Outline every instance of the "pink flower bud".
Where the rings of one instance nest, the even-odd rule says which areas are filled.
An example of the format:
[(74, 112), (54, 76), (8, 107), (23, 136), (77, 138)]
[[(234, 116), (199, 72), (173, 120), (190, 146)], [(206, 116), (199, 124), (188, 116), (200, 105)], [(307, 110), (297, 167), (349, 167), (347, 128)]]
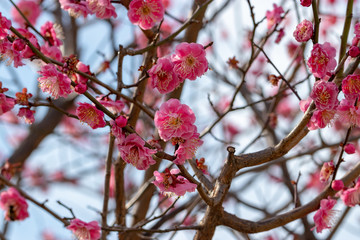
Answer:
[(355, 46), (351, 46), (349, 49), (349, 55), (354, 58), (358, 56), (360, 54), (360, 50), (359, 47)]
[(345, 145), (344, 150), (347, 154), (354, 154), (356, 150), (355, 146), (354, 145), (354, 144), (349, 143)]
[(340, 180), (334, 180), (331, 185), (332, 189), (336, 191), (339, 191), (344, 188), (344, 185), (342, 181)]

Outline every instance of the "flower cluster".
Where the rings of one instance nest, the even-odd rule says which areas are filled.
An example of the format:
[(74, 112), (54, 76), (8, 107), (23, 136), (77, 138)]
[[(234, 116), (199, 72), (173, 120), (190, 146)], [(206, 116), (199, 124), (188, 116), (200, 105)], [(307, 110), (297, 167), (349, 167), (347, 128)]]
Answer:
[(179, 100), (175, 99), (171, 99), (166, 102), (162, 104), (160, 108), (155, 114), (154, 122), (159, 132), (159, 137), (165, 141), (171, 140), (173, 144), (179, 146), (175, 153), (177, 157), (174, 163), (179, 164), (183, 164), (185, 160), (194, 157), (197, 148), (202, 145), (203, 142), (199, 139), (199, 135), (197, 132), (197, 128), (194, 124), (196, 119), (194, 114), (192, 110), (185, 104), (181, 104)]
[(180, 85), (185, 79), (194, 80), (198, 77), (202, 76), (206, 72), (208, 68), (208, 64), (206, 58), (206, 53), (203, 46), (201, 44), (193, 43), (188, 43), (184, 42), (176, 46), (174, 54), (169, 57), (164, 57), (160, 58), (154, 66), (148, 71), (151, 79), (151, 84), (153, 88), (157, 88), (159, 92), (163, 94), (168, 93), (172, 91)]
[(1, 192), (0, 197), (0, 208), (4, 210), (5, 210), (5, 219), (8, 221), (23, 220), (30, 216), (29, 215), (27, 209), (28, 209), (28, 205), (24, 197), (20, 195), (20, 193), (15, 188), (11, 187), (6, 191)]
[(162, 0), (132, 0), (129, 6), (128, 17), (132, 24), (138, 25), (143, 29), (151, 29), (156, 23), (161, 21), (164, 17), (165, 9), (163, 5)]
[(154, 171), (155, 181), (153, 181), (153, 184), (157, 186), (160, 190), (162, 194), (173, 196), (172, 195), (182, 196), (187, 192), (192, 192), (196, 190), (197, 185), (188, 181), (188, 180), (179, 174), (181, 172), (177, 169), (173, 169), (169, 170), (168, 168), (162, 173), (157, 172), (159, 171)]

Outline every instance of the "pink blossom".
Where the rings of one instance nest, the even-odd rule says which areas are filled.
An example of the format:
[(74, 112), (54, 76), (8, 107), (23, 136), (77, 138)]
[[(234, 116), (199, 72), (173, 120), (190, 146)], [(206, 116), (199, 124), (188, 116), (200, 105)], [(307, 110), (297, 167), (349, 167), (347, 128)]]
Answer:
[(336, 110), (318, 110), (314, 112), (308, 124), (308, 129), (311, 130), (315, 130), (320, 128), (324, 128), (334, 119), (336, 112)]
[(59, 38), (59, 30), (52, 22), (48, 21), (46, 23), (41, 26), (40, 32), (47, 40), (50, 44), (52, 46), (60, 46), (63, 44), (61, 40)]
[(149, 29), (153, 27), (156, 23), (161, 21), (163, 19), (165, 11), (165, 8), (164, 8), (161, 0), (134, 0), (130, 2), (128, 13), (128, 17), (131, 23), (138, 25), (142, 28), (145, 29)]
[(205, 158), (200, 158), (200, 160), (196, 159), (196, 166), (203, 174), (208, 175), (209, 175), (208, 168), (208, 167), (205, 163)]
[(50, 58), (58, 61), (61, 62), (63, 61), (63, 56), (61, 50), (56, 46), (50, 46), (47, 41), (45, 44), (46, 45), (41, 46), (41, 52), (46, 56)]
[(86, 0), (88, 4), (88, 8), (94, 13), (96, 14), (96, 17), (103, 19), (108, 19), (112, 17), (116, 18), (117, 16), (116, 12), (115, 11), (115, 7), (111, 4), (110, 0)]
[(281, 19), (281, 14), (285, 12), (284, 11), (282, 7), (275, 4), (273, 4), (273, 8), (275, 8), (271, 11), (266, 11), (267, 27), (268, 29), (272, 29), (273, 26), (280, 23), (282, 18)]
[[(26, 29), (20, 28), (18, 28), (17, 31), (26, 38), (38, 49), (40, 49), (40, 47), (37, 39), (34, 34), (33, 34)], [(29, 58), (35, 55), (34, 53), (28, 45), (26, 45), (24, 50), (22, 52), (22, 57), (25, 58)]]
[(336, 214), (337, 211), (332, 209), (336, 203), (337, 201), (329, 197), (328, 199), (322, 199), (320, 202), (320, 209), (315, 213), (314, 218), (315, 227), (310, 230), (312, 230), (316, 228), (316, 233), (320, 233), (325, 229), (330, 229), (334, 223), (334, 218)]
[(23, 58), (22, 55), (21, 51), (19, 51), (13, 48), (13, 44), (6, 38), (2, 39), (4, 40), (0, 40), (0, 56), (2, 53), (2, 57), (5, 59), (7, 59), (7, 65), (9, 65), (12, 63), (13, 63), (15, 68), (20, 67), (18, 66), (23, 66), (24, 64), (22, 61)]
[(1, 192), (0, 197), (0, 208), (4, 210), (5, 210), (5, 219), (8, 221), (23, 220), (30, 216), (29, 215), (27, 209), (28, 209), (28, 205), (24, 197), (20, 195), (20, 194), (17, 189), (11, 187), (6, 191)]
[(278, 32), (278, 34), (276, 38), (275, 43), (278, 43), (276, 44), (280, 43), (280, 42), (284, 36), (285, 35), (284, 28), (281, 28)]
[(309, 189), (313, 188), (319, 192), (323, 190), (325, 186), (325, 184), (321, 182), (320, 181), (320, 171), (318, 170), (311, 174), (306, 185), (306, 188)]
[(83, 122), (87, 123), (92, 129), (101, 128), (106, 126), (106, 123), (104, 119), (104, 114), (103, 112), (92, 105), (87, 103), (78, 103), (79, 107), (77, 107), (76, 111), (76, 115), (78, 116), (80, 121)]
[(97, 100), (104, 106), (109, 109), (109, 111), (113, 113), (114, 114), (119, 114), (124, 109), (125, 105), (123, 101), (119, 100), (114, 101), (108, 97), (106, 96), (102, 96), (104, 97), (98, 97)]
[(335, 58), (336, 54), (336, 49), (331, 46), (330, 43), (326, 42), (323, 44), (315, 44), (312, 49), (310, 58), (308, 60), (307, 64), (310, 70), (313, 74), (315, 77), (322, 78), (324, 77), (332, 71), (336, 66), (336, 62)]
[(7, 17), (2, 16), (2, 14), (0, 11), (0, 40), (1, 40), (7, 37), (8, 36), (8, 32), (11, 26), (11, 21), (6, 18)]
[(1, 93), (0, 94), (0, 115), (1, 115), (9, 111), (13, 108), (15, 104), (15, 100), (11, 98), (6, 97), (5, 94)]
[(359, 37), (360, 39), (360, 23), (359, 22), (355, 24), (354, 29), (354, 33), (358, 39)]
[(42, 66), (41, 71), (37, 72), (43, 76), (38, 78), (39, 84), (39, 86), (43, 92), (47, 92), (53, 96), (56, 99), (60, 97), (66, 97), (72, 92), (71, 87), (71, 82), (69, 78), (64, 74), (60, 72), (56, 69), (55, 65), (51, 64), (47, 64), (47, 65)]
[[(29, 21), (32, 25), (35, 25), (36, 21), (39, 16), (41, 12), (40, 6), (37, 2), (30, 0), (20, 0), (17, 4), (17, 6), (24, 15)], [(26, 21), (24, 19), (14, 6), (11, 10), (11, 14), (13, 18), (14, 21), (20, 25), (20, 27), (26, 27), (27, 25)]]
[(300, 0), (300, 4), (305, 7), (307, 7), (311, 6), (312, 2), (312, 0)]
[(154, 119), (155, 125), (158, 129), (160, 138), (166, 141), (170, 140), (172, 138), (180, 138), (187, 139), (193, 136), (194, 132), (196, 132), (196, 126), (194, 126), (195, 119), (196, 119), (194, 114), (192, 110), (185, 104), (181, 104), (179, 100), (175, 99), (171, 99), (166, 102), (162, 104), (159, 110), (155, 113), (155, 117)]
[(354, 145), (355, 144), (349, 143), (344, 146), (344, 151), (348, 154), (354, 154), (356, 151), (356, 149)]
[(149, 73), (151, 80), (151, 85), (153, 88), (157, 88), (161, 94), (165, 94), (171, 92), (177, 87), (179, 86), (180, 82), (180, 81), (175, 73), (173, 69), (174, 65), (171, 60), (167, 57), (163, 57), (163, 58), (158, 59), (157, 63), (147, 72)]
[(35, 111), (34, 110), (30, 110), (30, 108), (20, 108), (17, 116), (24, 119), (27, 124), (32, 124), (35, 120), (34, 115)]
[(352, 188), (350, 188), (342, 192), (340, 196), (346, 206), (353, 207), (359, 204), (360, 204), (360, 177), (357, 181), (356, 185)]
[(295, 30), (293, 33), (294, 38), (295, 36), (296, 41), (301, 42), (305, 42), (312, 38), (313, 32), (313, 23), (305, 19), (300, 23), (297, 25)]
[(329, 161), (331, 162), (325, 162), (322, 167), (320, 173), (320, 182), (327, 182), (329, 178), (330, 178), (333, 173), (335, 169), (335, 167), (333, 163), (333, 161)]
[(149, 166), (155, 164), (156, 162), (152, 157), (152, 155), (156, 153), (156, 150), (150, 149), (146, 147), (144, 147), (145, 143), (145, 141), (140, 138), (137, 134), (133, 133), (133, 134), (128, 135), (123, 142), (118, 145), (118, 148), (122, 158), (124, 161), (131, 164), (140, 170), (145, 170), (149, 168)]
[(359, 95), (360, 91), (360, 75), (352, 74), (354, 75), (349, 75), (344, 78), (342, 82), (342, 90), (346, 97), (351, 99)]
[(343, 189), (344, 187), (344, 183), (340, 180), (334, 180), (333, 182), (332, 180), (331, 188), (336, 191), (339, 191)]
[(335, 83), (333, 82), (329, 82), (322, 80), (318, 81), (316, 81), (311, 92), (310, 97), (313, 99), (318, 110), (331, 110), (336, 108), (339, 102), (338, 103), (337, 97), (338, 93), (338, 89)]
[(153, 184), (157, 186), (160, 190), (161, 193), (167, 195), (173, 195), (182, 196), (187, 192), (192, 192), (196, 190), (197, 185), (188, 181), (188, 180), (179, 174), (181, 172), (177, 169), (164, 169), (166, 170), (162, 173), (157, 172), (159, 171), (154, 171), (155, 181), (153, 181)]
[(66, 11), (68, 11), (70, 16), (74, 17), (78, 17), (82, 15), (83, 17), (87, 17), (87, 15), (92, 13), (90, 9), (88, 8), (88, 4), (86, 1), (70, 0), (59, 0), (62, 9), (63, 9)]
[(352, 103), (353, 102), (347, 99), (343, 99), (340, 103), (340, 104), (337, 108), (337, 112), (339, 120), (340, 121), (344, 124), (349, 125), (356, 125), (360, 126), (360, 109)]
[(171, 57), (174, 64), (174, 69), (175, 73), (179, 76), (181, 80), (187, 79), (194, 80), (198, 77), (202, 76), (208, 69), (208, 64), (206, 58), (206, 53), (203, 46), (201, 44), (193, 43), (189, 43), (183, 42), (176, 46), (175, 52)]
[(184, 164), (187, 159), (191, 159), (194, 157), (197, 150), (203, 143), (203, 141), (199, 139), (199, 133), (196, 132), (189, 138), (182, 141), (184, 142), (180, 143), (179, 148), (175, 151), (175, 155), (178, 157), (174, 160), (174, 163), (180, 165)]
[(124, 116), (120, 116), (115, 119), (115, 121), (110, 121), (111, 127), (111, 132), (117, 139), (121, 144), (124, 141), (125, 137), (124, 132), (123, 134), (122, 128), (126, 126), (127, 122), (127, 120)]
[(301, 100), (299, 104), (300, 106), (300, 110), (305, 113), (310, 105), (312, 101), (312, 100), (313, 99), (309, 98), (305, 100)]
[(71, 230), (76, 237), (80, 240), (97, 240), (99, 239), (101, 235), (100, 230), (101, 230), (99, 225), (97, 221), (92, 221), (88, 223), (85, 222), (79, 219), (73, 219), (67, 227), (67, 229)]

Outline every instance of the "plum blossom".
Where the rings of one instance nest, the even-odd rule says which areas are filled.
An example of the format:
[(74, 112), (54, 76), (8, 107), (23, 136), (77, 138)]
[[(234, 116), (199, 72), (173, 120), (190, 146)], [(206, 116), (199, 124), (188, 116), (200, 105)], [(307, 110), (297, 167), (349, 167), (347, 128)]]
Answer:
[(149, 168), (149, 166), (155, 164), (156, 162), (152, 157), (152, 155), (156, 153), (156, 150), (150, 149), (146, 147), (144, 147), (145, 143), (145, 141), (140, 138), (137, 134), (133, 133), (129, 135), (118, 145), (118, 148), (121, 156), (124, 161), (131, 164), (137, 168), (139, 170), (145, 170)]
[(360, 204), (360, 177), (357, 181), (356, 185), (352, 188), (350, 188), (342, 192), (340, 196), (346, 206), (353, 207), (359, 204)]
[(29, 104), (28, 99), (32, 97), (32, 94), (31, 93), (27, 93), (27, 88), (23, 88), (22, 92), (18, 92), (15, 94), (16, 98), (16, 104), (28, 106)]
[(9, 65), (12, 63), (13, 63), (15, 68), (20, 67), (18, 66), (23, 66), (24, 64), (22, 61), (23, 57), (21, 51), (17, 50), (16, 47), (18, 45), (14, 44), (14, 45), (6, 38), (2, 39), (4, 40), (0, 40), (0, 55), (2, 55), (3, 59), (7, 59), (7, 65)]
[(293, 35), (296, 41), (301, 42), (305, 42), (312, 38), (313, 32), (313, 23), (305, 19), (300, 23), (297, 25), (295, 30), (293, 33)]
[(332, 226), (334, 222), (335, 214), (336, 216), (337, 211), (332, 209), (336, 203), (337, 201), (328, 197), (328, 199), (322, 199), (320, 202), (320, 209), (315, 213), (314, 218), (315, 227), (310, 230), (312, 230), (316, 228), (316, 233), (320, 233), (325, 229), (330, 229)]
[[(32, 25), (35, 25), (38, 17), (40, 16), (41, 12), (41, 10), (39, 5), (36, 1), (28, 0), (22, 0), (17, 3), (17, 6), (24, 15), (29, 21)], [(22, 27), (26, 27), (27, 23), (15, 7), (14, 6), (11, 10), (11, 14), (13, 18), (13, 20), (17, 23)]]
[(320, 182), (327, 182), (330, 177), (333, 173), (335, 169), (335, 167), (333, 163), (333, 161), (329, 161), (331, 162), (325, 162), (322, 167), (320, 173)]
[(359, 110), (358, 106), (354, 106), (353, 102), (348, 100), (349, 99), (343, 99), (340, 103), (340, 104), (337, 108), (337, 113), (339, 121), (343, 122), (342, 123), (350, 126), (351, 125), (355, 125), (360, 126), (360, 108)]
[(335, 83), (333, 82), (329, 82), (322, 80), (318, 81), (316, 81), (311, 92), (310, 97), (313, 99), (318, 110), (331, 110), (336, 108), (338, 104), (337, 96), (338, 94), (338, 89)]
[(356, 149), (354, 145), (355, 144), (349, 143), (344, 146), (344, 151), (348, 154), (354, 154), (356, 151)]
[(355, 46), (351, 46), (349, 49), (348, 53), (350, 57), (351, 56), (353, 58), (354, 58), (360, 55), (360, 51), (359, 47)]
[(130, 2), (129, 8), (128, 15), (130, 22), (136, 25), (138, 25), (143, 29), (151, 29), (156, 23), (161, 21), (164, 17), (165, 9), (161, 0), (134, 0)]
[(312, 2), (312, 0), (300, 0), (300, 4), (305, 7), (307, 7), (311, 6)]
[(27, 209), (28, 209), (28, 205), (24, 197), (20, 195), (20, 194), (17, 189), (11, 187), (6, 191), (1, 192), (0, 197), (0, 208), (4, 210), (5, 210), (5, 219), (8, 221), (23, 220), (30, 216), (29, 215)]
[(325, 42), (324, 44), (320, 44), (318, 43), (314, 45), (312, 51), (311, 50), (311, 55), (307, 62), (308, 67), (315, 77), (322, 78), (324, 77), (332, 71), (336, 66), (336, 62), (335, 58), (336, 54), (336, 49), (329, 44), (331, 43)]
[(342, 84), (342, 90), (346, 97), (350, 99), (352, 99), (360, 94), (360, 75), (352, 74), (353, 75), (348, 75), (347, 77), (343, 79)]
[(49, 21), (46, 22), (46, 23), (42, 25), (40, 29), (40, 33), (45, 37), (52, 47), (53, 46), (60, 46), (63, 44), (61, 40), (59, 38), (60, 33), (59, 32), (59, 27), (58, 27), (51, 22)]
[(358, 39), (359, 37), (360, 39), (360, 22), (359, 22), (355, 24), (354, 29), (354, 33)]
[(191, 159), (194, 157), (197, 150), (203, 143), (203, 141), (199, 139), (199, 133), (195, 132), (191, 137), (182, 141), (182, 143), (180, 143), (179, 147), (175, 152), (176, 158), (173, 162), (176, 164), (180, 164), (178, 165), (184, 164), (187, 159)]
[(30, 108), (20, 108), (18, 113), (17, 116), (24, 119), (27, 124), (32, 124), (35, 120), (34, 115), (35, 111), (34, 110), (30, 110)]
[(272, 29), (272, 27), (281, 22), (281, 14), (285, 12), (284, 11), (282, 7), (275, 4), (273, 4), (273, 8), (275, 8), (271, 11), (268, 11), (266, 12), (267, 26), (268, 29)]
[(99, 239), (101, 235), (100, 231), (101, 229), (97, 221), (92, 221), (88, 223), (76, 218), (76, 219), (71, 220), (69, 226), (68, 224), (67, 229), (71, 230), (76, 237), (80, 240), (97, 240)]
[[(26, 29), (20, 28), (18, 28), (17, 31), (26, 38), (38, 49), (40, 49), (40, 46), (37, 39), (34, 34), (33, 34)], [(25, 45), (25, 49), (21, 52), (23, 58), (29, 58), (35, 55), (35, 54), (28, 45)]]
[(1, 93), (0, 94), (0, 115), (1, 115), (9, 111), (13, 108), (15, 104), (15, 100), (11, 98), (6, 97), (5, 94)]
[(180, 82), (180, 81), (175, 73), (173, 69), (174, 65), (172, 61), (168, 57), (158, 58), (157, 62), (148, 72), (150, 76), (151, 80), (151, 85), (153, 88), (157, 88), (161, 94), (165, 94), (173, 91), (175, 88), (179, 86)]
[(89, 8), (88, 3), (87, 1), (69, 0), (59, 0), (60, 4), (62, 9), (69, 12), (70, 16), (74, 17), (78, 17), (82, 15), (83, 17), (87, 17), (87, 15), (92, 13), (90, 9)]
[(110, 0), (86, 0), (87, 4), (88, 2), (88, 7), (92, 12), (96, 14), (96, 17), (103, 19), (108, 19), (112, 17), (116, 18), (117, 16), (116, 12), (115, 11), (115, 7), (111, 4)]
[(8, 30), (10, 29), (11, 25), (11, 21), (6, 18), (7, 17), (2, 16), (2, 14), (0, 11), (0, 40), (1, 40), (7, 37), (8, 35)]
[(206, 53), (203, 46), (201, 44), (193, 43), (189, 43), (183, 42), (176, 46), (175, 53), (171, 57), (174, 64), (174, 71), (179, 77), (182, 81), (185, 79), (194, 80), (198, 77), (202, 76), (208, 69), (208, 64), (206, 58)]
[(124, 109), (125, 105), (123, 101), (119, 100), (114, 101), (108, 97), (106, 96), (102, 96), (104, 97), (98, 97), (97, 100), (111, 112), (114, 114), (119, 114)]
[(88, 103), (78, 103), (79, 106), (78, 106), (76, 110), (76, 114), (79, 118), (80, 121), (86, 123), (93, 129), (105, 127), (106, 123), (104, 119), (104, 113), (100, 110), (98, 109), (94, 106)]
[(321, 128), (325, 128), (328, 124), (332, 123), (330, 122), (334, 119), (336, 112), (337, 114), (336, 110), (316, 110), (313, 114), (308, 124), (308, 129), (311, 130), (315, 130)]
[(209, 175), (208, 168), (208, 167), (205, 163), (205, 158), (200, 158), (200, 160), (198, 159), (196, 159), (196, 166), (203, 174), (208, 175)]
[(50, 46), (47, 41), (45, 44), (46, 45), (41, 46), (41, 52), (46, 56), (50, 58), (58, 61), (61, 62), (63, 61), (63, 56), (61, 50), (56, 46)]
[(191, 138), (196, 131), (196, 127), (194, 124), (195, 120), (195, 116), (192, 110), (185, 104), (181, 104), (179, 100), (175, 99), (171, 99), (166, 102), (162, 104), (159, 110), (155, 113), (155, 117), (154, 119), (155, 125), (158, 129), (160, 138), (167, 141), (173, 138), (181, 138), (186, 139)]
[(188, 181), (187, 179), (180, 175), (180, 171), (177, 169), (173, 169), (169, 170), (168, 168), (162, 173), (157, 172), (159, 171), (154, 171), (155, 181), (153, 181), (153, 184), (159, 188), (161, 193), (167, 195), (173, 195), (182, 196), (187, 192), (194, 192), (197, 186), (197, 185)]
[(56, 69), (55, 65), (51, 64), (47, 64), (47, 65), (42, 66), (41, 71), (37, 72), (43, 76), (38, 78), (39, 84), (39, 86), (43, 92), (46, 92), (50, 94), (56, 99), (60, 97), (66, 97), (72, 92), (71, 87), (71, 82), (69, 78), (64, 74), (60, 72)]

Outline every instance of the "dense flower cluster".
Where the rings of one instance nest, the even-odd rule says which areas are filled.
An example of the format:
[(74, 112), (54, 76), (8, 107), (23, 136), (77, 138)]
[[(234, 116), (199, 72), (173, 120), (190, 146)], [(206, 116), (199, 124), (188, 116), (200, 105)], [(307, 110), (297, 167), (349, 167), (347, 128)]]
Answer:
[(82, 15), (83, 17), (87, 17), (88, 14), (95, 14), (97, 18), (106, 19), (113, 17), (116, 19), (117, 15), (115, 11), (115, 7), (111, 4), (110, 0), (88, 0), (84, 1), (72, 0), (59, 0), (62, 9), (68, 11), (70, 15), (74, 17), (78, 17)]

